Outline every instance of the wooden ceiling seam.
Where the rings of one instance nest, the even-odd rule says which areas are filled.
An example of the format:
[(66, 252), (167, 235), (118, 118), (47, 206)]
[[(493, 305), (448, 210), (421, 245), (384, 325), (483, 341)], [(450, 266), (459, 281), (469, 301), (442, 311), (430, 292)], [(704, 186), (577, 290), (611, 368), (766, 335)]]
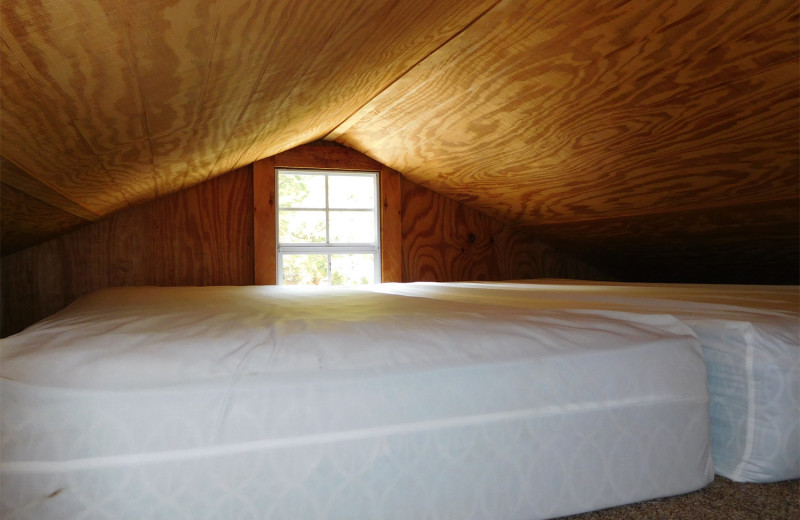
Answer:
[[(139, 117), (139, 123), (147, 145), (147, 149), (153, 182), (155, 196), (166, 195), (163, 191), (159, 189), (153, 151), (152, 138), (147, 116), (147, 111), (144, 102), (138, 64), (131, 39), (131, 26), (126, 7), (122, 7), (118, 9), (113, 9), (117, 18), (117, 22), (120, 26), (125, 52), (125, 58), (129, 64), (128, 68), (133, 89), (135, 93), (136, 107)], [(130, 208), (132, 202), (128, 199), (123, 190), (121, 190)], [(128, 6), (127, 2), (122, 5)]]
[[(250, 43), (260, 39), (269, 41), (268, 49), (259, 53), (259, 47), (246, 47), (246, 39), (238, 45), (228, 42), (227, 46), (219, 41), (234, 34), (249, 34), (245, 29), (226, 27), (227, 31), (222, 29), (223, 22), (232, 23), (231, 19), (246, 18), (249, 22), (260, 17), (248, 12), (246, 16), (224, 18), (219, 2), (213, 2), (210, 15), (213, 27), (206, 41), (200, 100), (197, 104), (196, 117), (192, 124), (192, 130), (190, 141), (201, 140), (200, 136), (207, 139), (209, 133), (218, 132), (219, 139), (210, 143), (211, 150), (200, 175), (195, 178), (189, 177), (195, 165), (202, 162), (204, 158), (196, 158), (185, 165), (181, 190), (251, 163), (240, 164), (239, 158), (232, 159), (232, 155), (241, 147), (233, 146), (237, 131), (241, 126), (255, 96), (259, 92), (261, 80), (274, 52), (276, 38), (270, 37), (277, 33), (269, 22), (254, 30), (257, 36)], [(212, 82), (217, 78), (213, 76), (215, 67), (226, 67), (226, 50), (242, 48), (241, 56), (254, 55), (260, 56), (263, 60), (257, 80), (253, 81), (248, 75), (244, 84), (249, 84), (243, 96), (233, 95), (234, 99), (245, 99), (244, 104), (238, 103), (231, 112), (236, 114), (232, 124), (219, 126), (210, 132), (203, 117), (206, 107), (220, 105), (219, 92), (215, 99), (210, 96)], [(222, 117), (219, 112), (209, 111), (211, 120), (215, 122)], [(262, 13), (265, 19), (269, 19), (268, 13)], [(243, 67), (246, 63), (240, 62), (239, 67)]]
[[(218, 43), (219, 32), (221, 21), (221, 13), (219, 9), (219, 1), (214, 0), (211, 4), (213, 24), (207, 39), (206, 48), (206, 57), (203, 68), (203, 78), (201, 83), (200, 96), (191, 125), (191, 135), (190, 140), (196, 140), (201, 125), (197, 124), (200, 114), (206, 105), (208, 98), (208, 89), (213, 66), (215, 53)], [(182, 180), (180, 190), (188, 188), (187, 182), (188, 180), (187, 176), (189, 168), (187, 167)], [(208, 170), (205, 180), (210, 180), (213, 172), (213, 167)], [(216, 165), (225, 149), (224, 146), (217, 156), (214, 164)]]
[[(783, 59), (769, 64), (765, 66), (756, 67), (747, 73), (738, 75), (736, 80), (741, 81), (762, 76), (767, 72), (785, 65), (788, 63), (795, 64), (797, 59), (796, 51), (794, 54), (788, 55)], [(397, 81), (392, 84), (387, 86), (366, 105), (359, 111), (360, 115), (353, 120), (346, 121), (329, 134), (326, 139), (333, 137), (334, 140), (346, 133), (346, 129), (338, 133), (337, 130), (346, 124), (348, 129), (362, 118), (370, 110), (371, 106), (381, 102), (377, 99), (388, 92)], [(699, 89), (695, 87), (692, 91), (694, 95), (701, 95), (730, 85), (730, 82), (720, 78), (715, 82), (706, 83)], [(455, 37), (450, 39), (444, 44), (436, 49), (436, 51), (443, 51), (445, 46), (449, 44), (455, 45), (455, 41), (458, 37), (467, 34), (463, 31)], [(404, 76), (408, 76), (413, 70), (425, 65), (433, 53), (404, 73)], [(548, 49), (555, 43), (549, 42), (542, 45), (541, 49)], [(415, 78), (414, 83), (425, 85), (419, 78)], [(391, 103), (388, 108), (394, 108), (398, 103)], [(355, 146), (348, 142), (336, 141), (351, 146)], [(382, 112), (386, 111), (385, 107)]]
[(57, 204), (55, 204), (50, 201), (32, 194), (26, 191), (22, 190), (14, 184), (8, 182), (4, 179), (0, 179), (0, 184), (8, 188), (16, 191), (37, 201), (42, 204), (47, 206), (53, 209), (78, 218), (88, 223), (100, 221), (106, 217), (91, 213), (92, 217), (88, 218), (77, 212), (66, 209)]
[[(54, 98), (55, 93), (60, 93), (59, 89), (46, 88), (48, 82), (43, 79), (34, 64), (30, 60), (27, 54), (22, 48), (16, 38), (9, 34), (5, 24), (0, 23), (0, 39), (10, 54), (18, 61), (19, 65), (36, 89), (39, 96), (47, 102), (51, 111), (56, 114), (59, 119), (66, 122), (66, 126), (86, 150), (92, 150), (91, 144), (78, 126), (74, 124), (73, 118), (61, 108), (70, 104), (63, 100), (59, 101)], [(93, 214), (94, 212), (61, 191), (56, 189), (34, 172), (18, 166), (36, 181), (48, 187)], [(119, 194), (127, 201), (125, 193), (107, 169), (101, 166), (108, 180), (116, 187)], [(85, 216), (73, 213), (82, 218), (86, 218)], [(12, 160), (8, 157), (4, 156), (8, 160)]]
[(427, 60), (434, 54), (447, 45), (453, 40), (457, 38), (493, 9), (504, 0), (497, 0), (458, 31), (427, 54), (394, 78), (381, 88), (376, 94), (324, 136), (321, 137), (325, 140), (334, 141), (346, 132), (351, 126), (357, 122), (369, 112), (375, 100), (411, 71)]
[[(10, 228), (4, 225), (0, 227), (0, 255), (5, 256), (49, 240), (93, 222), (70, 213), (37, 198), (32, 197), (8, 184), (0, 182), (0, 212), (5, 220), (10, 212), (20, 210), (27, 218), (23, 225)], [(34, 228), (37, 233), (30, 233)]]
[(55, 101), (48, 90), (44, 86), (47, 82), (42, 78), (35, 67), (17, 41), (13, 36), (9, 35), (5, 24), (0, 23), (0, 40), (9, 52), (20, 64), (25, 73), (36, 87), (40, 94), (47, 102), (50, 109), (61, 114), (61, 104)]
[[(325, 38), (325, 42), (322, 47), (323, 49), (327, 47), (331, 41), (333, 36), (340, 28), (344, 20), (346, 20), (346, 16), (341, 16)], [(287, 103), (299, 86), (301, 82), (298, 82), (291, 87), (281, 101), (278, 108), (278, 112), (285, 107)], [(304, 77), (307, 75), (308, 71), (313, 69), (315, 64), (322, 54), (322, 51), (313, 57), (306, 66), (302, 76)], [(248, 147), (244, 148), (242, 157), (244, 157), (257, 142), (261, 140), (261, 134), (259, 133)], [(306, 144), (315, 140), (323, 136), (316, 136), (306, 142), (300, 144)], [(282, 152), (287, 150), (289, 148), (285, 148)]]
[[(379, 142), (376, 148), (376, 138), (385, 140), (388, 139), (385, 132), (380, 132), (381, 127), (370, 133), (369, 129), (365, 133), (363, 139), (339, 139), (338, 142), (348, 145), (367, 153), (396, 169), (403, 171), (410, 178), (416, 182), (421, 182), (421, 180), (414, 177), (405, 165), (391, 159), (391, 153), (376, 156), (374, 152), (379, 151), (381, 147)], [(796, 55), (796, 42), (786, 43), (786, 38), (780, 39), (785, 45), (781, 48), (773, 50), (770, 47), (759, 48), (759, 53), (763, 53), (765, 48), (769, 51), (769, 56), (772, 60), (776, 54), (781, 59), (780, 63), (773, 64), (772, 67), (781, 67), (781, 64), (787, 63), (786, 59), (789, 54)], [(397, 126), (402, 126), (402, 119), (399, 125), (397, 123), (397, 118), (392, 119), (392, 115), (385, 112), (396, 106), (396, 100), (405, 95), (405, 92), (395, 93), (394, 99), (385, 100), (389, 108), (384, 107), (382, 111), (382, 120), (391, 120), (396, 124), (391, 128), (395, 134), (393, 142), (398, 142), (403, 140), (403, 133), (399, 131)], [(694, 88), (691, 92), (694, 97), (702, 96), (704, 92), (708, 92), (715, 89), (724, 91), (726, 87), (730, 88), (730, 85), (721, 80), (721, 76), (713, 76), (720, 81), (710, 83), (709, 85), (702, 85), (698, 90), (698, 82), (694, 81), (689, 85), (684, 85), (680, 87), (684, 90), (690, 86)], [(432, 131), (424, 137), (428, 141), (442, 142), (446, 136), (441, 133), (448, 131), (434, 125)], [(751, 74), (759, 74), (763, 78), (766, 70), (770, 69), (769, 65), (765, 68), (757, 62), (752, 66), (747, 66), (750, 70)], [(423, 156), (415, 159), (422, 159), (422, 164), (429, 168), (418, 175), (425, 176), (430, 179), (435, 167), (424, 160), (428, 157)], [(460, 179), (462, 184), (458, 184), (459, 178), (454, 179), (456, 183), (451, 185), (454, 190), (469, 188), (464, 185), (464, 180), (469, 180), (469, 176), (464, 175), (464, 172), (459, 172), (465, 179)], [(697, 153), (707, 153), (710, 146), (708, 142), (704, 143), (701, 142)], [(750, 74), (743, 76), (735, 76), (738, 82), (740, 83), (749, 81)], [(730, 125), (730, 114), (721, 113), (722, 123), (726, 123)], [(797, 135), (796, 123), (793, 121), (792, 126), (788, 131), (793, 135)], [(406, 154), (414, 152), (407, 152), (405, 146), (398, 158), (405, 160)], [(657, 211), (663, 210), (666, 208), (653, 208), (648, 204), (648, 210)], [(434, 185), (430, 185), (431, 189), (440, 189), (442, 186)], [(785, 83), (772, 88), (781, 88), (785, 89)], [(420, 84), (423, 82), (422, 78), (417, 78), (416, 84)], [(611, 216), (624, 215), (626, 212), (618, 213), (618, 212)], [(679, 142), (677, 144), (673, 142), (673, 147), (677, 145), (687, 146)], [(501, 184), (502, 180), (499, 175), (497, 179), (498, 184)], [(519, 168), (525, 168), (521, 165), (515, 165), (519, 173)], [(694, 207), (702, 207), (708, 205), (702, 203)], [(752, 139), (752, 134), (747, 134), (745, 137)], [(771, 85), (765, 79), (764, 83)], [(796, 98), (791, 99), (795, 99), (794, 104), (796, 108)], [(730, 95), (727, 93), (723, 92), (724, 95)], [(553, 44), (546, 43), (545, 46)], [(373, 100), (374, 104), (378, 98)], [(405, 132), (407, 138), (408, 131)], [(491, 211), (491, 207), (486, 208)], [(781, 19), (786, 18), (783, 15)], [(681, 166), (677, 164), (672, 166)], [(381, 120), (380, 116), (376, 117)], [(752, 59), (748, 56), (748, 60)], [(730, 69), (729, 65), (726, 69)], [(711, 114), (715, 116), (718, 114)], [(694, 140), (686, 142), (693, 142)]]
[[(274, 53), (279, 39), (279, 35), (273, 35), (269, 48), (258, 70), (257, 78), (254, 82), (248, 93), (246, 102), (242, 105), (233, 128), (240, 126), (256, 94), (262, 87), (262, 82), (270, 65), (270, 58)], [(225, 170), (233, 169), (245, 166), (241, 162), (254, 143), (260, 138), (260, 133), (251, 138), (250, 144), (242, 147), (238, 156), (229, 163)], [(205, 180), (208, 180), (217, 172), (220, 161), (226, 158), (224, 151), (229, 149), (229, 146), (235, 135), (232, 131), (221, 150), (222, 150), (212, 168), (210, 168)], [(294, 9), (288, 9), (288, 18), (286, 23), (280, 25), (288, 25), (289, 21), (294, 17), (295, 13)], [(290, 90), (286, 95), (280, 105), (282, 107), (291, 92)]]
[[(269, 134), (275, 130), (273, 121), (266, 121), (264, 126), (256, 130), (252, 137), (250, 137), (244, 145), (240, 147), (241, 153), (237, 157), (231, 158), (224, 168), (219, 166), (219, 161), (212, 171), (215, 172), (221, 172), (233, 168), (247, 164), (264, 156), (280, 152), (319, 139), (329, 132), (332, 126), (336, 124), (325, 121), (322, 128), (311, 127), (310, 131), (303, 134), (303, 128), (294, 128), (294, 130), (301, 130), (301, 132), (296, 132), (287, 138), (272, 142), (266, 147), (262, 144), (268, 141)], [(311, 70), (313, 63), (322, 59), (326, 53), (329, 53), (326, 47), (326, 43), (330, 41), (332, 36), (338, 36), (345, 33), (338, 29), (344, 21), (348, 21), (350, 26), (356, 26), (356, 31), (364, 27), (369, 27), (369, 17), (363, 19), (348, 15), (342, 11), (342, 16), (334, 20), (338, 27), (333, 27), (326, 33), (320, 33), (325, 36), (324, 43), (317, 42), (315, 47), (306, 50), (311, 53), (312, 58), (310, 63), (304, 67), (305, 72)], [(296, 106), (298, 101), (303, 99), (292, 99), (295, 91), (299, 88), (308, 88), (307, 82), (297, 81), (281, 99), (277, 108), (272, 111), (280, 116), (286, 113), (292, 114), (291, 106)], [(394, 2), (387, 2), (390, 12), (405, 4)], [(322, 96), (326, 95), (325, 88), (319, 90)], [(458, 29), (462, 29), (466, 25), (459, 22)], [(382, 13), (385, 15), (380, 19), (385, 20), (389, 13)], [(349, 59), (350, 62), (357, 63), (358, 59)], [(492, 5), (496, 4), (498, 0), (492, 0)], [(378, 9), (385, 8), (386, 4), (382, 7), (378, 4)], [(335, 121), (340, 121), (345, 118), (343, 116)], [(472, 15), (471, 21), (475, 19), (475, 15)], [(318, 72), (319, 66), (313, 71)], [(370, 15), (375, 17), (375, 12)], [(448, 35), (452, 32), (448, 29)], [(291, 121), (287, 121), (291, 127)], [(304, 130), (310, 130), (307, 126)], [(322, 79), (323, 83), (328, 80)], [(298, 75), (303, 79), (303, 75)], [(245, 111), (249, 108), (245, 106)], [(482, 4), (486, 2), (478, 2)], [(308, 44), (308, 40), (304, 43)], [(257, 146), (261, 147), (256, 149)]]
[[(23, 169), (7, 158), (0, 156), (0, 182), (44, 203), (88, 221), (96, 221), (102, 219), (103, 217), (78, 203), (63, 193), (59, 189), (40, 179)], [(43, 197), (40, 190), (46, 190), (47, 195)], [(13, 172), (17, 170), (19, 174)]]
[(42, 203), (59, 210), (72, 215), (88, 222), (93, 222), (101, 220), (105, 217), (98, 215), (80, 206), (77, 209), (75, 203), (69, 199), (64, 198), (60, 203), (48, 198), (44, 198), (31, 193), (13, 182), (9, 182), (0, 175), (0, 184), (16, 190)]
[(65, 209), (59, 205), (53, 203), (40, 197), (38, 197), (20, 189), (16, 185), (1, 180), (0, 184), (7, 188), (15, 190), (35, 200), (44, 205), (48, 206), (54, 210), (59, 211), (65, 214), (71, 215), (84, 221), (87, 223), (101, 221), (104, 217), (93, 214), (92, 218), (88, 218), (83, 214)]

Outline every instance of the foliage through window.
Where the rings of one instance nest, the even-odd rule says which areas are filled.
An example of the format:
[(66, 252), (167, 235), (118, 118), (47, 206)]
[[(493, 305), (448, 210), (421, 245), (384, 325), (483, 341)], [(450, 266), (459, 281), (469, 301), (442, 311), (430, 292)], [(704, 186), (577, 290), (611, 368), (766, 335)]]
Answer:
[(356, 172), (278, 169), (276, 173), (277, 189), (277, 218), (278, 234), (277, 255), (278, 283), (286, 285), (348, 285), (380, 282), (379, 227), (377, 172)]

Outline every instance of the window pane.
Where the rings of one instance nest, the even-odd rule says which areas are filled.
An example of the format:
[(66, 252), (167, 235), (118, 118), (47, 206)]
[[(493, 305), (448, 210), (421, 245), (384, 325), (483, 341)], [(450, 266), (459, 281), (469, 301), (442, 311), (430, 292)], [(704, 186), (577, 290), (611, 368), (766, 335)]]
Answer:
[(290, 285), (328, 285), (328, 276), (327, 255), (323, 254), (284, 254), (282, 257), (282, 276), (283, 284)]
[(325, 211), (304, 211), (282, 210), (279, 213), (279, 242), (284, 243), (324, 243), (326, 240), (325, 225)]
[(375, 234), (375, 217), (373, 212), (369, 211), (330, 211), (329, 215), (330, 235), (330, 243), (375, 243), (376, 239)]
[(279, 206), (282, 208), (325, 208), (325, 177), (321, 175), (315, 175), (288, 173), (279, 173)]
[(331, 208), (350, 209), (373, 209), (375, 204), (375, 177), (371, 175), (363, 175), (359, 176), (352, 175), (348, 176), (329, 176), (329, 204)]
[(374, 254), (333, 254), (331, 258), (332, 285), (339, 285), (371, 284), (374, 283), (374, 274), (375, 270), (374, 259)]

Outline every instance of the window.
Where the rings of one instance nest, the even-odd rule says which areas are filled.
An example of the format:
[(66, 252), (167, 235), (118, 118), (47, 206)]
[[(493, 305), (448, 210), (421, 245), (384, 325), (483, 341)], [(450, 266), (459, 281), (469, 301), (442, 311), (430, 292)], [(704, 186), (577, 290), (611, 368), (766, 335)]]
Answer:
[(378, 172), (361, 172), (294, 169), (276, 169), (277, 195), (277, 283), (288, 285), (348, 285), (380, 282), (380, 222), (378, 210)]

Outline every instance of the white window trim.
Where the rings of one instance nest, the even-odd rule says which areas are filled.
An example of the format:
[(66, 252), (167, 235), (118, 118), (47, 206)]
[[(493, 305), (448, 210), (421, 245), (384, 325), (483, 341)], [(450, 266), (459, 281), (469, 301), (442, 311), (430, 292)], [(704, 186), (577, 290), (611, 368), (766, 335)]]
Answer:
[[(283, 285), (283, 269), (282, 260), (284, 254), (326, 254), (328, 262), (328, 283), (330, 287), (332, 278), (331, 255), (338, 254), (347, 254), (370, 253), (374, 254), (374, 283), (382, 282), (381, 259), (381, 245), (380, 182), (380, 173), (376, 171), (332, 170), (301, 168), (284, 168), (275, 168), (275, 208), (276, 270), (276, 281), (277, 285)], [(315, 175), (322, 175), (326, 177), (326, 197), (324, 210), (326, 214), (326, 243), (280, 244), (280, 209), (296, 211), (319, 211), (324, 208), (281, 208), (280, 201), (279, 179), (281, 173), (295, 173)], [(369, 175), (373, 177), (375, 189), (374, 205), (372, 209), (336, 209), (336, 211), (373, 211), (375, 226), (375, 243), (362, 243), (332, 244), (328, 243), (330, 229), (328, 219), (331, 210), (329, 206), (327, 178), (331, 176), (358, 176)]]

